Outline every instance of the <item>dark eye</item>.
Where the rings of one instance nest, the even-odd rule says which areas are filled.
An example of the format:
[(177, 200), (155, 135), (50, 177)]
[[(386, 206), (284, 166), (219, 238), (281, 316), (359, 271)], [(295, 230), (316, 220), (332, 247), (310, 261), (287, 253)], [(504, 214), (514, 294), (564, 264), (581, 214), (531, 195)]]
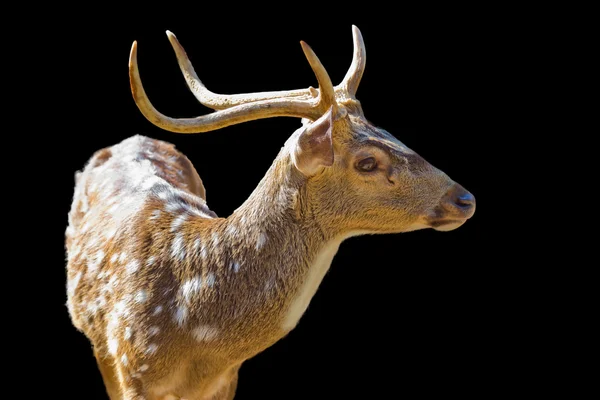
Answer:
[(360, 171), (364, 172), (368, 172), (372, 171), (377, 168), (377, 162), (374, 157), (369, 157), (364, 159), (363, 159), (356, 164), (356, 168)]

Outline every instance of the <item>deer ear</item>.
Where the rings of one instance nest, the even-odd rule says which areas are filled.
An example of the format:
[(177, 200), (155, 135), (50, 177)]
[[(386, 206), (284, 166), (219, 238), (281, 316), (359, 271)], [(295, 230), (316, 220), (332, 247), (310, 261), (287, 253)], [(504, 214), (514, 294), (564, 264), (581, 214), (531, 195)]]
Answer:
[(299, 170), (306, 176), (311, 176), (318, 172), (321, 167), (331, 166), (334, 160), (334, 156), (332, 139), (333, 119), (333, 110), (331, 106), (328, 111), (317, 120), (307, 125), (304, 130), (299, 135), (292, 152), (292, 159), (295, 166)]

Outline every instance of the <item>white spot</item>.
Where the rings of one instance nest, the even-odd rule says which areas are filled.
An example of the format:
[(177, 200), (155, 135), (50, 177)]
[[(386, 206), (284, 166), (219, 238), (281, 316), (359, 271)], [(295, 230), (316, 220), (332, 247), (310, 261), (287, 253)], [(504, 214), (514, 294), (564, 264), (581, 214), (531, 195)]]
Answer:
[(213, 273), (208, 273), (206, 279), (206, 284), (208, 287), (212, 287), (214, 285), (215, 281), (215, 277)]
[(219, 237), (217, 233), (215, 232), (213, 232), (212, 235), (212, 244), (215, 249), (218, 247), (219, 243)]
[(163, 307), (160, 305), (158, 305), (154, 310), (153, 314), (154, 316), (158, 315), (163, 311)]
[(230, 224), (226, 229), (227, 233), (232, 236), (236, 236), (238, 232), (238, 229), (232, 224)]
[(219, 331), (217, 328), (212, 327), (205, 325), (201, 325), (193, 330), (192, 333), (195, 339), (199, 341), (209, 341), (213, 339), (218, 335)]
[(80, 280), (82, 275), (82, 271), (79, 271), (73, 278), (68, 281), (67, 289), (69, 297), (73, 297), (76, 289)]
[(184, 239), (182, 233), (178, 233), (175, 237), (172, 243), (171, 252), (171, 256), (174, 258), (181, 260), (185, 257), (185, 250), (183, 244)]
[(119, 255), (116, 253), (112, 255), (110, 259), (110, 262), (114, 264), (117, 260)]
[(118, 346), (118, 342), (116, 338), (112, 338), (108, 340), (108, 350), (110, 354), (115, 355), (117, 354)]
[(102, 289), (102, 292), (112, 293), (118, 283), (118, 280), (116, 276), (112, 276), (107, 283)]
[(256, 250), (263, 248), (267, 240), (267, 236), (263, 233), (261, 232), (258, 238), (256, 245)]
[(151, 326), (148, 331), (148, 335), (151, 336), (149, 337), (157, 335), (160, 331), (160, 329), (156, 326)]
[(117, 229), (115, 226), (114, 228), (110, 229), (106, 232), (105, 238), (108, 240), (110, 240), (116, 235)]
[(153, 175), (148, 177), (142, 182), (141, 189), (145, 191), (150, 189), (156, 184), (163, 184), (164, 180), (159, 177), (155, 175)]
[(166, 211), (171, 213), (180, 212), (184, 210), (184, 206), (182, 203), (178, 203), (176, 199), (172, 199), (170, 203), (165, 204), (165, 209)]
[(139, 371), (144, 372), (150, 367), (146, 364), (145, 364), (141, 366), (140, 365)]
[(127, 307), (126, 301), (124, 300), (120, 300), (122, 301), (117, 302), (114, 307), (115, 307), (115, 311), (117, 315), (127, 316), (129, 314), (129, 310)]
[(107, 302), (104, 296), (99, 296), (95, 301), (98, 306), (98, 307), (102, 308), (103, 307), (107, 304)]
[(142, 289), (143, 290), (138, 291), (136, 295), (135, 296), (135, 301), (138, 303), (145, 303), (148, 297), (147, 291)]
[(201, 242), (199, 237), (198, 239), (197, 237), (197, 240), (196, 238), (193, 244), (193, 251), (197, 251), (199, 247)]
[(165, 191), (164, 191), (160, 193), (159, 192), (158, 197), (162, 200), (166, 200), (168, 198), (169, 192)]
[(91, 303), (87, 305), (87, 309), (88, 313), (93, 314), (91, 315), (96, 315), (99, 309), (98, 305), (95, 303)]
[(73, 227), (70, 225), (69, 225), (66, 230), (66, 235), (71, 237), (75, 235), (75, 231)]
[(155, 257), (153, 256), (152, 256), (148, 258), (146, 262), (146, 265), (149, 266), (153, 265), (155, 261)]
[(186, 220), (187, 219), (187, 215), (184, 214), (174, 219), (171, 225), (171, 232), (173, 232), (177, 230)]
[(182, 289), (182, 294), (186, 301), (190, 302), (192, 296), (194, 295), (200, 290), (201, 286), (201, 278), (198, 276), (195, 277), (185, 282), (182, 286), (181, 291)]
[(88, 270), (88, 278), (92, 278), (92, 277), (96, 276), (97, 271), (101, 263), (101, 262), (104, 258), (105, 253), (101, 250), (100, 250), (92, 257), (88, 257), (88, 262), (87, 266)]
[(151, 215), (150, 220), (155, 220), (159, 218), (161, 214), (161, 210), (154, 210)]
[(133, 274), (138, 271), (139, 267), (139, 263), (136, 259), (132, 259), (126, 266), (126, 270), (128, 274)]
[(121, 358), (121, 361), (124, 366), (127, 366), (128, 364), (128, 360), (127, 355), (124, 354)]
[(121, 252), (119, 256), (119, 262), (123, 263), (127, 258), (127, 253), (125, 252)]
[(150, 344), (146, 350), (146, 354), (153, 354), (157, 351), (158, 347), (156, 344)]
[(181, 326), (185, 323), (186, 319), (187, 319), (188, 311), (187, 307), (184, 305), (182, 305), (178, 307), (174, 315), (174, 318), (178, 325)]
[(132, 333), (131, 326), (130, 328), (129, 326), (125, 328), (124, 339), (126, 340), (130, 340), (132, 335)]
[(240, 268), (240, 264), (237, 262), (232, 262), (230, 265), (234, 272), (236, 273), (238, 272)]
[(108, 213), (113, 214), (114, 214), (119, 207), (119, 203), (115, 204), (108, 209)]
[(83, 225), (81, 229), (81, 233), (83, 233), (87, 232), (87, 229), (88, 231), (90, 227), (90, 223), (89, 221), (87, 222)]
[(207, 251), (206, 246), (202, 246), (201, 253), (200, 252), (200, 257), (204, 259), (207, 258)]
[(140, 379), (141, 377), (142, 376), (138, 373), (135, 373), (131, 374), (131, 377), (135, 379)]

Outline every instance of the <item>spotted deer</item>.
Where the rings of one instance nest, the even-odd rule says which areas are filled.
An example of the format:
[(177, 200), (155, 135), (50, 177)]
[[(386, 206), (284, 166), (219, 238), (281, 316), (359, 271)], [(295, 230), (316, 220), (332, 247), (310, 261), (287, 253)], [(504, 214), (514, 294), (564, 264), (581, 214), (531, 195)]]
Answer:
[(152, 106), (141, 84), (137, 61), (137, 43), (133, 42), (129, 66), (131, 86), (136, 105), (150, 122), (168, 131), (184, 133), (205, 132), (256, 119), (285, 116), (301, 118), (302, 126), (289, 137), (260, 183), (245, 202), (227, 218), (220, 218), (208, 208), (203, 183), (190, 161), (171, 144), (137, 135), (95, 153), (77, 177), (66, 233), (68, 310), (74, 326), (89, 338), (110, 399), (233, 399), (241, 364), (278, 341), (295, 327), (328, 270), (342, 240), (356, 235), (405, 232), (425, 228), (447, 231), (457, 228), (475, 213), (475, 197), (387, 132), (366, 121), (356, 94), (365, 66), (366, 56), (362, 33), (353, 26), (354, 53), (352, 63), (342, 82), (334, 87), (324, 67), (310, 47), (301, 41), (302, 48), (317, 78), (319, 88), (221, 96), (203, 86), (176, 36), (167, 32), (187, 84), (199, 102), (216, 112), (190, 119), (174, 119), (161, 114)]

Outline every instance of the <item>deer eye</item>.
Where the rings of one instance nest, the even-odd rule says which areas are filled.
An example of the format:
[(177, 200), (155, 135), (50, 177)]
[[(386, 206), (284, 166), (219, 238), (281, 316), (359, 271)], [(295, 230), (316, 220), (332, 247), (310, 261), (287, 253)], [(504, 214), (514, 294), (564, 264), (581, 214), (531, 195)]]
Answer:
[(370, 172), (377, 168), (377, 162), (374, 157), (370, 157), (363, 159), (356, 164), (356, 168), (360, 171), (365, 172)]

